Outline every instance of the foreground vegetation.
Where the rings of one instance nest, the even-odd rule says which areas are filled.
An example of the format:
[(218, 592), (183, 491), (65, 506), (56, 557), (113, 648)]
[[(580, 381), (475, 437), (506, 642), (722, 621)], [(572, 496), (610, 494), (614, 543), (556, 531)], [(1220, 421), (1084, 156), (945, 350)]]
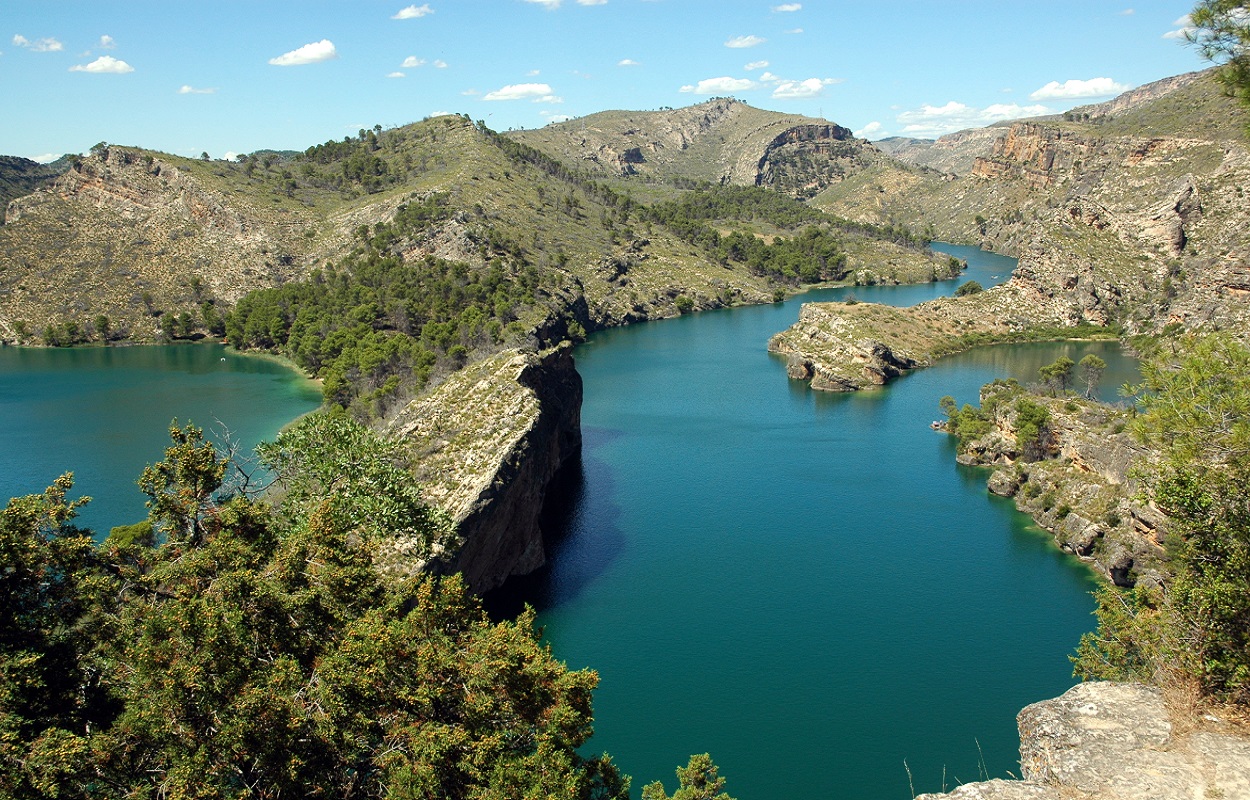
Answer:
[(1099, 629), (1083, 638), (1075, 659), (1076, 673), (1086, 678), (1132, 679), (1158, 683), (1192, 685), (1207, 697), (1244, 704), (1250, 703), (1250, 348), (1226, 337), (1208, 337), (1158, 349), (1144, 362), (1140, 413), (1132, 423), (1132, 430), (1157, 456), (1145, 466), (1152, 499), (1168, 515), (1170, 560), (1175, 569), (1171, 581), (1158, 588), (1143, 588), (1127, 593), (1105, 588), (1098, 593)]
[(388, 538), (414, 535), (428, 544), (445, 534), (445, 521), (421, 504), (395, 449), (341, 413), (310, 417), (261, 451), (264, 464), (276, 473), (280, 491), (266, 500), (251, 495), (237, 470), (194, 427), (173, 427), (165, 460), (146, 469), (139, 483), (149, 498), (150, 520), (118, 529), (100, 544), (71, 521), (85, 499), (71, 500), (72, 476), (63, 476), (42, 495), (13, 499), (0, 518), (0, 744), (0, 793), (7, 797), (475, 797), (625, 797), (628, 783), (606, 757), (584, 757), (577, 752), (591, 734), (592, 671), (569, 671), (541, 642), (529, 610), (513, 622), (491, 623), (458, 578), (407, 577), (378, 560)]

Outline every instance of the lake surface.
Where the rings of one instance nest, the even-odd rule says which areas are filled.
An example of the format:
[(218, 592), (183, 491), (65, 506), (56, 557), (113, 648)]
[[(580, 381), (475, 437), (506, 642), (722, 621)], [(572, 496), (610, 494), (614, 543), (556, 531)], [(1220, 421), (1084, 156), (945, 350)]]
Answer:
[(98, 348), (0, 348), (0, 503), (13, 496), (42, 492), (58, 475), (71, 470), (76, 475), (73, 496), (93, 496), (76, 522), (105, 536), (111, 527), (146, 519), (145, 498), (135, 484), (144, 466), (163, 459), (171, 420), (194, 423), (215, 440), (223, 425), (247, 453), (260, 441), (273, 438), (284, 425), (321, 404), (319, 387), (287, 366), (271, 360), (238, 355), (219, 345), (198, 344), (142, 347)]
[(1025, 704), (1060, 694), (1074, 683), (1067, 655), (1092, 624), (1091, 574), (1006, 501), (987, 495), (985, 471), (957, 466), (952, 438), (929, 429), (943, 394), (975, 404), (980, 385), (1000, 376), (1036, 382), (1038, 368), (1062, 355), (1098, 354), (1110, 364), (1102, 384), (1111, 400), (1119, 384), (1136, 379), (1135, 364), (1113, 343), (1026, 344), (987, 348), (948, 358), (878, 391), (846, 395), (819, 393), (786, 378), (784, 361), (765, 352), (767, 339), (796, 320), (800, 303), (854, 294), (861, 300), (906, 305), (949, 293), (970, 277), (987, 287), (1006, 280), (1015, 261), (977, 250), (938, 246), (975, 262), (961, 279), (933, 285), (825, 290), (771, 306), (730, 309), (598, 333), (575, 352), (585, 385), (583, 457), (564, 488), (565, 504), (551, 524), (561, 531), (548, 567), (491, 598), (502, 608), (522, 600), (534, 604), (556, 654), (572, 667), (592, 666), (602, 677), (595, 699), (596, 734), (588, 750), (609, 752), (639, 787), (658, 778), (672, 791), (675, 769), (693, 753), (710, 752), (737, 798), (900, 798), (1019, 771), (1015, 715)]

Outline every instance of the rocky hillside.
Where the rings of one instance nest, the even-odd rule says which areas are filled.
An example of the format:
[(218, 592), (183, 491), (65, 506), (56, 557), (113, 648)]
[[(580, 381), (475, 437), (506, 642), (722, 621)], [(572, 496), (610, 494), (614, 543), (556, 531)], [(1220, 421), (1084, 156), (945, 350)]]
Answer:
[[(543, 339), (575, 321), (586, 330), (676, 313), (679, 296), (695, 309), (771, 299), (776, 287), (769, 279), (639, 216), (631, 186), (611, 188), (594, 178), (621, 171), (584, 158), (562, 160), (523, 144), (540, 132), (515, 133), (516, 142), (452, 114), (391, 130), (377, 128), (293, 154), (259, 151), (234, 162), (186, 159), (131, 147), (100, 145), (54, 182), (9, 202), (0, 232), (0, 341), (37, 342), (46, 327), (70, 323), (87, 339), (105, 338), (92, 328), (97, 316), (108, 317), (108, 336), (144, 340), (157, 336), (163, 315), (185, 315), (198, 327), (208, 304), (219, 313), (250, 290), (301, 280), (317, 268), (336, 263), (406, 205), (437, 196), (451, 213), (407, 240), (388, 243), (388, 249), (405, 261), (429, 255), (483, 269), (496, 262), (514, 271), (538, 269), (548, 290), (537, 317), (523, 321)], [(762, 111), (729, 100), (674, 111), (635, 115), (617, 111), (598, 116), (601, 122), (645, 119), (650, 127), (604, 136), (603, 147), (623, 153), (644, 138), (654, 146), (646, 168), (692, 185), (708, 177), (808, 194), (882, 155), (834, 124)], [(931, 276), (933, 268), (922, 254), (894, 244), (890, 237), (851, 230), (839, 233), (854, 271), (878, 280), (889, 274)], [(764, 221), (746, 227), (768, 241), (791, 233)], [(544, 133), (559, 142), (572, 128), (552, 127)], [(683, 195), (670, 184), (664, 199)]]
[[(23, 158), (10, 156), (0, 156), (0, 208), (6, 207), (11, 200), (31, 193), (48, 184), (72, 165), (72, 158), (64, 157), (49, 164), (43, 164)], [(0, 225), (4, 221), (0, 215)]]
[(551, 284), (585, 296), (584, 320), (608, 324), (674, 313), (674, 298), (686, 293), (701, 307), (736, 300), (762, 302), (773, 294), (763, 281), (710, 262), (706, 254), (662, 229), (640, 230), (591, 185), (545, 163), (534, 163), (461, 117), (447, 115), (343, 145), (348, 154), (323, 152), (331, 143), (296, 161), (270, 153), (241, 162), (195, 161), (118, 145), (98, 149), (49, 186), (10, 202), (0, 234), (0, 339), (16, 341), (21, 327), (32, 338), (47, 325), (73, 318), (87, 325), (99, 313), (110, 317), (114, 334), (151, 338), (162, 312), (189, 312), (198, 320), (205, 301), (225, 307), (250, 290), (306, 277), (314, 267), (339, 258), (376, 224), (391, 220), (404, 203), (443, 192), (454, 214), (404, 247), (404, 258), (432, 255), (481, 267), (495, 259), (552, 272)]
[(908, 165), (930, 169), (943, 173), (964, 175), (970, 172), (977, 158), (988, 154), (995, 140), (1003, 135), (1005, 126), (997, 125), (984, 128), (970, 129), (942, 136), (935, 140), (895, 137), (874, 143), (881, 151)]
[(865, 167), (883, 161), (882, 154), (866, 141), (855, 139), (849, 130), (824, 120), (760, 110), (731, 98), (720, 98), (687, 108), (646, 112), (604, 112), (534, 130), (507, 134), (569, 164), (578, 164), (601, 176), (634, 176), (664, 180), (682, 179), (724, 184), (765, 186), (799, 197), (809, 197)]
[(1224, 95), (1209, 72), (1163, 84), (1159, 93), (1104, 108), (1117, 109), (1086, 120), (1025, 121), (1008, 126), (965, 177), (914, 168), (877, 166), (824, 191), (811, 202), (848, 218), (884, 222), (902, 218), (922, 221), (945, 240), (972, 243), (1021, 258), (1019, 266), (1009, 283), (960, 301), (937, 301), (904, 313), (923, 331), (901, 339), (898, 326), (865, 326), (869, 311), (827, 307), (825, 312), (848, 322), (785, 336), (788, 340), (824, 342), (811, 353), (796, 344), (789, 352), (816, 365), (827, 355), (826, 371), (837, 371), (865, 341), (905, 353), (917, 337), (927, 343), (929, 356), (952, 348), (951, 325), (976, 331), (1022, 330), (1036, 326), (1116, 323), (1131, 333), (1150, 333), (1172, 325), (1176, 329), (1222, 329), (1250, 336), (1250, 204), (1245, 195), (1250, 182), (1249, 112)]

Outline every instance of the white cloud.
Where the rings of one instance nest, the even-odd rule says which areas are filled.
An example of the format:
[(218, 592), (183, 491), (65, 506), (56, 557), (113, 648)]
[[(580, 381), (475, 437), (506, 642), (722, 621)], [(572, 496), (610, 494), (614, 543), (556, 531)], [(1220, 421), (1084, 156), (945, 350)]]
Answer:
[(482, 94), (479, 90), (472, 88), (462, 91), (460, 94), (464, 96), (476, 96)]
[(681, 87), (679, 91), (683, 93), (690, 93), (708, 95), (722, 95), (740, 91), (745, 91), (759, 88), (759, 84), (748, 79), (740, 79), (728, 77), (719, 77), (699, 81), (696, 85), (686, 85)]
[(760, 75), (760, 81), (767, 83), (776, 83), (781, 81), (782, 79), (770, 72), (766, 71)]
[(526, 0), (526, 2), (537, 4), (542, 6), (550, 10), (556, 9), (560, 6), (561, 0)]
[(325, 61), (338, 57), (335, 47), (329, 39), (323, 39), (318, 42), (307, 44), (287, 53), (269, 60), (268, 64), (280, 66), (306, 65)]
[(536, 103), (559, 104), (564, 103), (563, 98), (558, 96), (549, 94), (544, 96), (538, 97), (532, 101)]
[(1051, 109), (1043, 105), (993, 104), (981, 110), (953, 101), (941, 106), (924, 105), (918, 110), (900, 112), (896, 120), (903, 125), (902, 135), (929, 138), (973, 127), (982, 127), (1000, 121), (1042, 115), (1051, 113)]
[(784, 33), (789, 34), (800, 34), (804, 33), (804, 29), (800, 27), (784, 31)]
[(133, 72), (134, 68), (127, 63), (109, 56), (101, 56), (91, 63), (84, 65), (75, 65), (68, 71), (104, 74), (123, 74)]
[(1030, 94), (1030, 99), (1037, 100), (1062, 99), (1078, 99), (1110, 96), (1119, 94), (1132, 88), (1105, 77), (1100, 77), (1087, 80), (1068, 80), (1061, 84), (1056, 81), (1052, 81)]
[(62, 154), (47, 153), (49, 154), (43, 154), (30, 157), (30, 160), (45, 164), (56, 160), (61, 157)]
[(783, 80), (778, 83), (772, 95), (773, 99), (798, 99), (813, 98), (822, 95), (825, 86), (842, 82), (836, 79), (828, 79), (810, 78), (803, 81)]
[(618, 62), (616, 66), (623, 67), (640, 66), (640, 63), (632, 59), (626, 58)]
[(572, 116), (563, 114), (549, 116), (548, 120), (549, 124), (554, 124), (571, 120), (576, 118)]
[(747, 48), (756, 46), (766, 41), (763, 37), (752, 35), (734, 37), (724, 43), (725, 46), (731, 48)]
[(883, 128), (882, 124), (878, 121), (872, 121), (859, 130), (853, 132), (853, 135), (858, 138), (868, 138), (882, 132)]
[(407, 77), (405, 73), (401, 71), (395, 71), (387, 74), (386, 77), (392, 79), (403, 78)]
[(234, 161), (238, 158), (238, 154), (233, 151), (227, 151), (223, 154), (222, 159), (226, 161)]
[(744, 70), (751, 71), (758, 69), (769, 67), (769, 62), (765, 60), (761, 60), (759, 61), (754, 61), (749, 63), (744, 66)]
[(102, 49), (114, 49), (116, 46), (115, 41), (110, 35), (102, 35), (100, 38), (97, 46)]
[(448, 67), (448, 63), (440, 59), (436, 59), (430, 64), (438, 69), (444, 69)]
[(427, 63), (426, 59), (413, 56), (407, 56), (401, 64), (401, 68), (417, 68), (422, 66)]
[(535, 77), (541, 74), (541, 71), (538, 69), (532, 69), (526, 73), (526, 77)]
[(801, 10), (802, 6), (800, 3), (787, 3), (772, 7), (772, 11), (781, 13), (796, 12)]
[(603, 5), (607, 4), (608, 0), (577, 0), (577, 4), (584, 6), (594, 6)]
[(542, 83), (525, 83), (508, 85), (484, 95), (482, 99), (488, 101), (503, 101), (528, 99), (540, 101), (544, 98), (553, 96), (553, 91), (549, 84)]
[(428, 4), (424, 4), (419, 7), (415, 5), (410, 5), (402, 9), (392, 16), (391, 19), (402, 20), (420, 18), (435, 12)]
[(1185, 15), (1177, 19), (1173, 24), (1173, 29), (1163, 34), (1162, 38), (1169, 39), (1185, 40), (1192, 33), (1196, 31), (1189, 16)]
[(55, 52), (64, 50), (63, 44), (55, 38), (48, 37), (32, 41), (21, 35), (17, 34), (12, 37), (12, 43), (17, 46), (22, 47), (37, 52)]
[(217, 88), (197, 88), (183, 84), (178, 90), (178, 94), (213, 94), (217, 92)]
[(1130, 16), (1135, 13), (1135, 9), (1131, 8), (1126, 8), (1120, 12), (1120, 16)]

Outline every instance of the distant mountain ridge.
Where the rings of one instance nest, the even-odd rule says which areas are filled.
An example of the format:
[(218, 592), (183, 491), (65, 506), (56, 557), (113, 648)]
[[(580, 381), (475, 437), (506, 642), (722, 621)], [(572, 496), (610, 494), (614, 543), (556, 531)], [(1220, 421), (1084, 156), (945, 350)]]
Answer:
[(533, 130), (509, 132), (505, 134), (553, 157), (606, 177), (638, 177), (662, 180), (682, 179), (722, 184), (766, 186), (794, 196), (809, 197), (848, 174), (881, 161), (881, 153), (864, 140), (856, 139), (850, 130), (825, 120), (761, 110), (731, 98), (720, 98), (685, 108), (643, 112), (607, 111)]

